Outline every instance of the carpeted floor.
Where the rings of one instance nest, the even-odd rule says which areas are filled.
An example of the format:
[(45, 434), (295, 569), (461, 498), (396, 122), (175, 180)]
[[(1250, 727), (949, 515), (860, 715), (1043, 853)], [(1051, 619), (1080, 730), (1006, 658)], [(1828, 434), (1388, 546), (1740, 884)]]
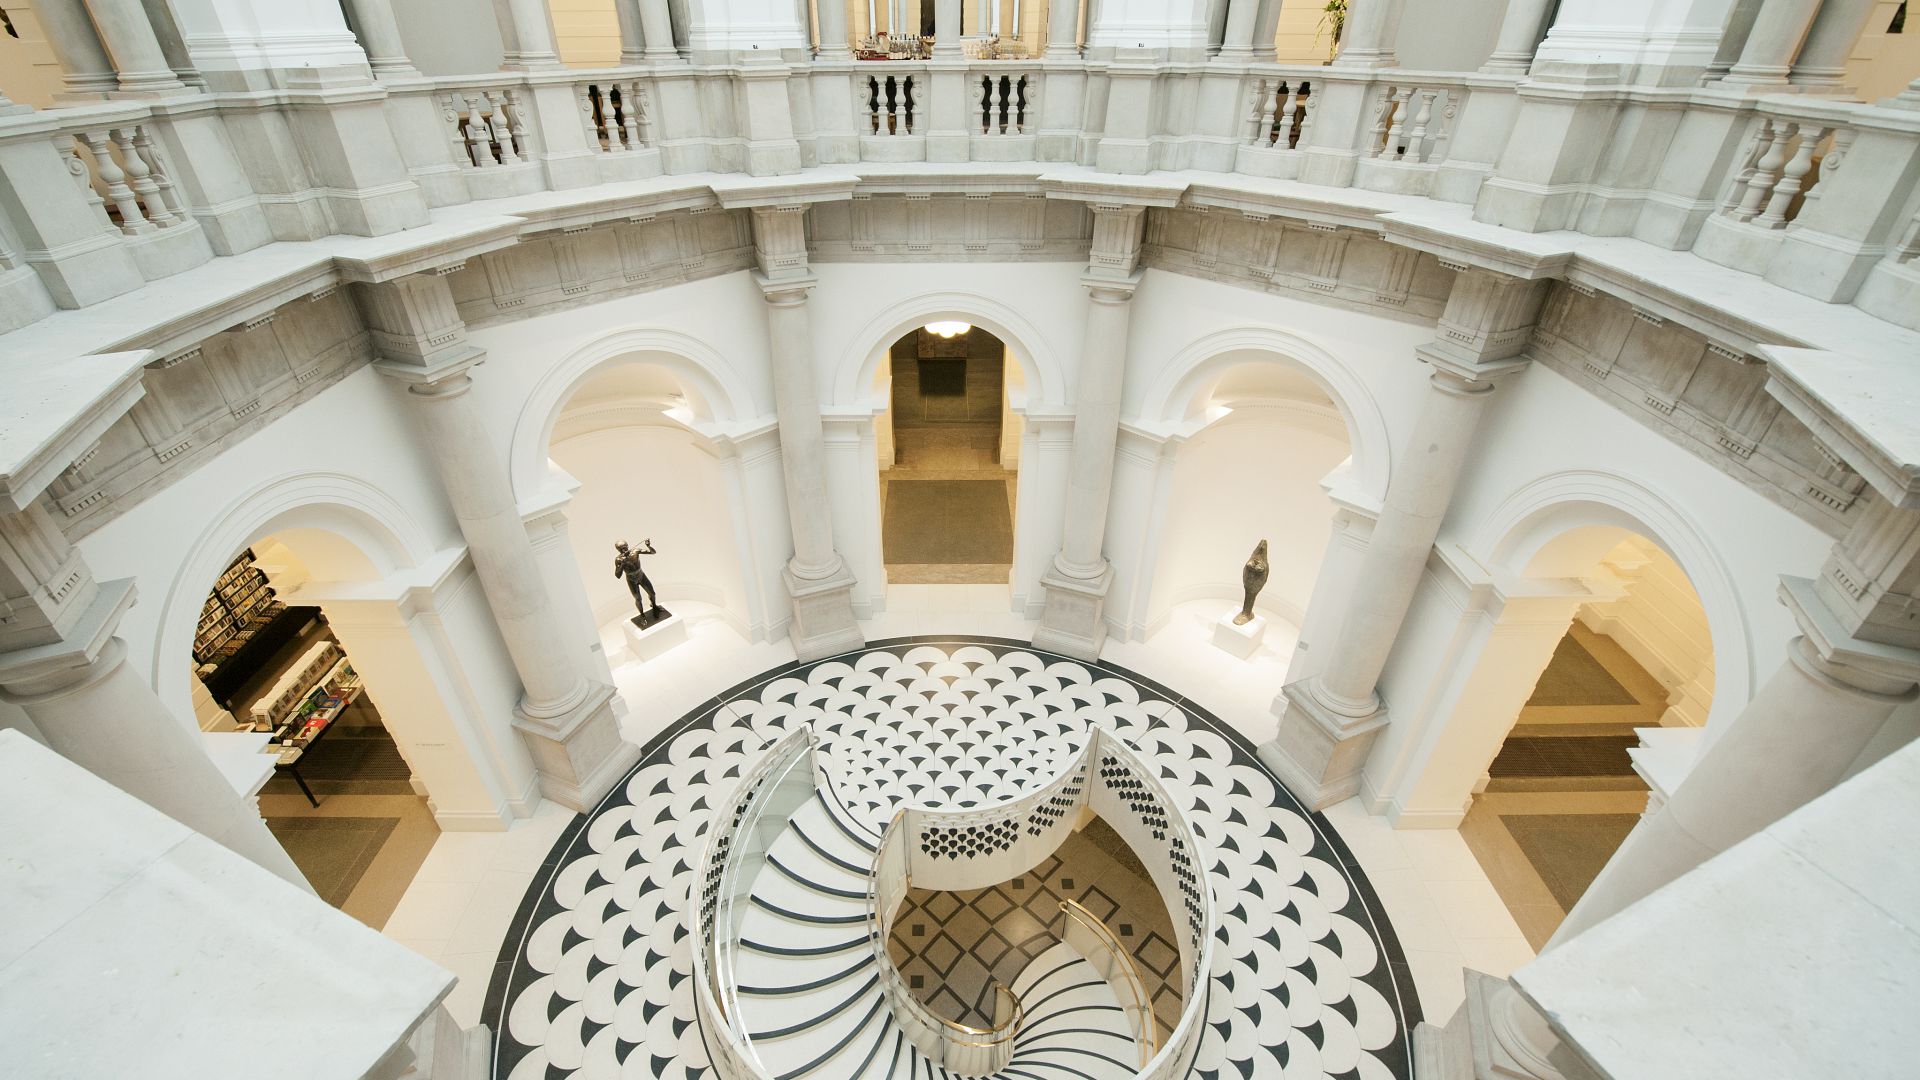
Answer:
[(267, 817), (268, 826), (321, 898), (336, 907), (342, 907), (399, 823), (400, 818), (346, 817)]
[(1511, 814), (1501, 815), (1501, 821), (1562, 909), (1571, 909), (1640, 818), (1634, 814)]
[(1012, 527), (1005, 480), (893, 480), (888, 483), (883, 529), (885, 563), (890, 564), (1012, 564)]
[(1610, 673), (1572, 633), (1562, 638), (1526, 705), (1531, 706), (1595, 706), (1636, 704), (1637, 700), (1633, 693)]

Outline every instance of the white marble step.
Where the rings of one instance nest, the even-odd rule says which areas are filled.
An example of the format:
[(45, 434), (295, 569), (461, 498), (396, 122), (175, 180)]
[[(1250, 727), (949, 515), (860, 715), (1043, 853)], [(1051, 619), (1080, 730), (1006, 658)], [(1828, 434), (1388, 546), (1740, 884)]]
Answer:
[(825, 1080), (841, 1080), (848, 1066), (862, 1059), (873, 1035), (893, 1022), (877, 982), (870, 978), (851, 987), (840, 986), (787, 998), (741, 1000), (742, 1016), (759, 1057), (776, 1077), (797, 1076), (813, 1072)]
[(831, 832), (832, 826), (824, 821), (795, 820), (775, 839), (768, 852), (786, 866), (819, 883), (837, 888), (865, 891), (873, 856), (857, 848), (836, 833), (823, 837), (823, 833)]
[(1016, 979), (1013, 989), (1021, 998), (1026, 1016), (1005, 1075), (1083, 1076), (1095, 1080), (1124, 1080), (1136, 1074), (1140, 1049), (1113, 989), (1092, 964), (1063, 942), (1040, 954)]
[(863, 868), (871, 867), (878, 838), (853, 823), (844, 812), (834, 813), (825, 805), (823, 793), (799, 809), (790, 820), (799, 826), (813, 842), (829, 853), (855, 866)]

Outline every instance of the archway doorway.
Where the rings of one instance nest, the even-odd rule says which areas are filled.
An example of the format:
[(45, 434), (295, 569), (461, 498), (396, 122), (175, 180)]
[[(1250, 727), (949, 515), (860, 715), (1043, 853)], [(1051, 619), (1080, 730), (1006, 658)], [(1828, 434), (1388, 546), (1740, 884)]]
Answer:
[(1018, 389), (1020, 373), (1001, 338), (980, 327), (957, 321), (939, 321), (911, 330), (893, 343), (887, 357), (892, 382), (885, 420), (876, 426), (883, 561), (889, 584), (1008, 584), (1012, 573), (1021, 419), (1012, 409), (1009, 389)]
[[(1493, 731), (1495, 751), (1474, 787), (1459, 831), (1530, 944), (1541, 949), (1660, 791), (1671, 789), (1697, 749), (1714, 694), (1713, 645), (1703, 604), (1683, 569), (1657, 544), (1638, 533), (1610, 526), (1590, 526), (1562, 533), (1527, 565), (1529, 579), (1582, 581), (1585, 596), (1569, 591), (1528, 611), (1503, 611), (1459, 709), (1480, 709), (1506, 722)], [(1520, 691), (1517, 709), (1499, 687), (1510, 679)]]
[[(564, 541), (553, 554), (566, 568), (568, 602), (583, 605), (597, 633), (610, 673), (624, 700), (638, 709), (636, 737), (680, 712), (681, 693), (697, 689), (675, 673), (698, 660), (682, 650), (716, 657), (773, 634), (765, 597), (784, 594), (778, 575), (791, 549), (781, 542), (787, 530), (778, 483), (777, 433), (771, 423), (716, 423), (710, 396), (675, 366), (685, 362), (661, 353), (635, 352), (596, 365), (567, 389), (550, 419), (545, 455), (555, 479), (572, 493), (564, 505)], [(614, 570), (617, 541), (629, 544), (652, 591), (649, 616), (642, 619), (629, 583)]]
[(202, 731), (228, 733), (253, 754), (222, 761), (230, 776), (244, 776), (271, 831), (322, 899), (377, 930), (386, 923), (440, 834), (424, 779), (416, 773), (384, 715), (372, 681), (392, 692), (388, 700), (403, 709), (407, 695), (397, 687), (398, 676), (371, 640), (361, 639), (362, 650), (376, 654), (373, 664), (358, 664), (320, 606), (299, 592), (316, 574), (296, 546), (324, 563), (329, 557), (355, 565), (365, 560), (338, 538), (298, 529), (262, 536), (227, 564), (209, 590), (195, 629), (190, 687), (196, 721)]

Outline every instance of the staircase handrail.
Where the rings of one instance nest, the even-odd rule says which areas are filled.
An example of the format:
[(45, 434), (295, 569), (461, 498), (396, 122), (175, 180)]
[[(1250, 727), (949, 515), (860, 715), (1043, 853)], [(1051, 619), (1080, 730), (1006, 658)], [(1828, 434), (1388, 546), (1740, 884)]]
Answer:
[(771, 1076), (746, 1034), (740, 1015), (736, 979), (732, 973), (737, 927), (734, 916), (742, 848), (736, 838), (751, 833), (783, 777), (804, 763), (813, 786), (818, 787), (819, 773), (814, 758), (816, 738), (810, 726), (803, 724), (775, 741), (722, 802), (715, 806), (693, 877), (697, 893), (688, 909), (694, 937), (693, 964), (697, 1004), (719, 1024), (718, 1045), (708, 1045), (718, 1073), (729, 1080), (767, 1080)]
[(1157, 1027), (1149, 996), (1135, 959), (1125, 948), (1106, 923), (1076, 900), (1070, 898), (1060, 901), (1060, 910), (1069, 919), (1086, 928), (1096, 939), (1098, 946), (1111, 957), (1109, 968), (1120, 972), (1134, 1002), (1133, 1013), (1138, 1018), (1136, 1035), (1140, 1067), (1144, 1069), (1158, 1050)]

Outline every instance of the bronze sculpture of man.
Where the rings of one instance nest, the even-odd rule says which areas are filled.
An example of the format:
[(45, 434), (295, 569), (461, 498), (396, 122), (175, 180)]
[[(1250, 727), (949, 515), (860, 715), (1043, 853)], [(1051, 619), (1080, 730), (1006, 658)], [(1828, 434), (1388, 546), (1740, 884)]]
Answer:
[(658, 554), (648, 537), (639, 550), (632, 549), (627, 541), (617, 541), (614, 573), (616, 577), (624, 579), (632, 596), (638, 613), (630, 622), (643, 631), (672, 615), (658, 604), (653, 585), (642, 567), (640, 556)]

